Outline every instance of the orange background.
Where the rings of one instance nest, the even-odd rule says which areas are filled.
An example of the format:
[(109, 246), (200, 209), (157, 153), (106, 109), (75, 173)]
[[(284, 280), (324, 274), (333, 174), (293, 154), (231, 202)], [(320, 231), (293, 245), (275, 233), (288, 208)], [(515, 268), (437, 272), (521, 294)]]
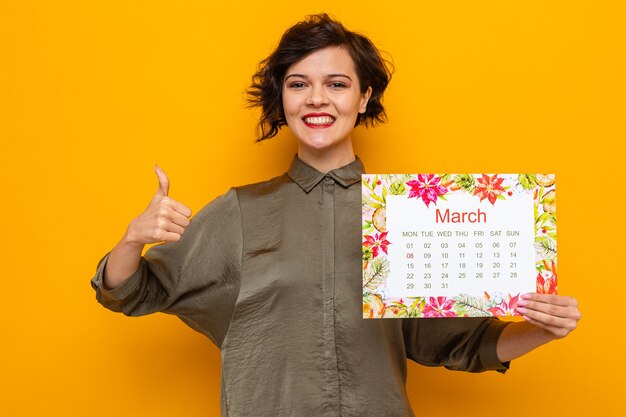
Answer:
[(98, 305), (89, 283), (99, 259), (114, 246), (129, 224), (147, 205), (158, 186), (153, 163), (159, 163), (171, 179), (170, 196), (197, 210), (230, 186), (265, 180), (285, 171), (295, 151), (295, 142), (288, 130), (264, 144), (254, 144), (256, 112), (244, 109), (244, 91), (258, 62), (272, 50), (284, 30), (307, 14), (325, 10), (343, 21), (348, 28), (363, 32), (394, 58), (397, 69), (385, 100), (390, 117), (387, 125), (354, 133), (355, 147), (369, 172), (556, 172), (558, 189), (560, 293), (578, 297), (583, 315), (579, 328), (567, 338), (550, 344), (514, 362), (508, 375), (489, 373), (475, 375), (409, 365), (408, 392), (417, 415), (513, 416), (619, 415), (622, 411), (625, 338), (620, 324), (624, 294), (623, 143), (625, 139), (625, 9), (622, 1), (426, 2), (335, 1), (312, 4), (290, 1), (257, 2), (151, 1), (118, 0), (102, 2), (13, 0), (0, 2), (0, 172), (4, 189), (0, 211), (1, 342), (0, 347), (0, 416), (219, 416), (220, 361), (218, 348), (174, 317), (161, 314), (135, 319), (112, 313)]

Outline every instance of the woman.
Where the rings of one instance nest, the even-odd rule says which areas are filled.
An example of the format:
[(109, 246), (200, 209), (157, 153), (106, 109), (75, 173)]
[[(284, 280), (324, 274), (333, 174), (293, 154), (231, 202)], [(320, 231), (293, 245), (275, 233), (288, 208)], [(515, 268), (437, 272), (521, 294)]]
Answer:
[[(326, 15), (315, 15), (287, 30), (273, 55), (264, 60), (250, 90), (251, 104), (263, 106), (259, 140), (273, 137), (284, 124), (290, 128), (298, 141), (298, 152), (285, 174), (260, 183), (235, 187), (208, 204), (190, 221), (191, 209), (167, 197), (169, 184), (164, 172), (156, 168), (160, 186), (149, 207), (130, 224), (122, 240), (100, 262), (92, 282), (99, 302), (109, 309), (136, 316), (159, 311), (177, 315), (185, 323), (210, 338), (222, 351), (222, 415), (229, 416), (413, 416), (405, 391), (406, 357), (426, 365), (475, 372), (489, 370), (506, 371), (509, 361), (574, 329), (580, 316), (574, 298), (529, 294), (520, 305), (527, 322), (507, 323), (491, 318), (363, 320), (361, 301), (361, 199), (360, 176), (365, 169), (353, 152), (351, 136), (354, 126), (384, 120), (381, 98), (391, 76), (384, 61), (369, 39), (349, 31)], [(166, 244), (154, 246), (142, 257), (143, 245), (162, 241)]]

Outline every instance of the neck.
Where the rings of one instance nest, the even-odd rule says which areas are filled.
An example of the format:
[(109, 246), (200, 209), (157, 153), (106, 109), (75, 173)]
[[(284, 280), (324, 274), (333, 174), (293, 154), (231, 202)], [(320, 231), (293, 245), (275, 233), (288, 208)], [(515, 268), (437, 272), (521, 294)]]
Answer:
[(305, 149), (300, 147), (298, 151), (298, 157), (308, 165), (323, 173), (342, 167), (353, 162), (356, 158), (351, 143), (350, 146), (345, 148), (340, 151), (318, 150)]

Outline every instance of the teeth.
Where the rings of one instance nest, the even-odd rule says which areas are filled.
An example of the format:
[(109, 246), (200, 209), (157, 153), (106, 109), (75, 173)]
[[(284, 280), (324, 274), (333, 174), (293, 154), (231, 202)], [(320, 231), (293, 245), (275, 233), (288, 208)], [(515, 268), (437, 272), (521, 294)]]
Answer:
[(309, 124), (318, 125), (325, 125), (330, 124), (334, 122), (334, 118), (329, 116), (321, 116), (319, 117), (308, 117), (304, 119), (305, 122)]

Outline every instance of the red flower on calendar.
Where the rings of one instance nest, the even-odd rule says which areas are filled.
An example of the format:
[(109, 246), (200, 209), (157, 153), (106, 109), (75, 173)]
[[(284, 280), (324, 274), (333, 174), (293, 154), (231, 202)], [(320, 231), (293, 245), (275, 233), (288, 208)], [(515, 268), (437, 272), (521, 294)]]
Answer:
[(411, 187), (408, 198), (416, 197), (417, 198), (421, 198), (426, 205), (428, 207), (431, 202), (436, 203), (438, 197), (442, 196), (448, 192), (448, 189), (440, 184), (441, 178), (433, 174), (419, 174), (417, 180), (412, 180), (405, 183)]
[(505, 188), (502, 185), (504, 178), (498, 178), (497, 174), (495, 174), (491, 177), (483, 173), (481, 178), (477, 178), (478, 183), (475, 188), (473, 195), (480, 195), (480, 201), (487, 199), (493, 206), (498, 198), (503, 199), (505, 198), (502, 194), (506, 192)]
[(519, 298), (519, 294), (513, 297), (509, 294), (509, 301), (502, 301), (502, 303), (496, 306), (486, 309), (490, 312), (495, 316), (508, 316), (519, 315), (515, 309), (517, 305)]
[(429, 297), (429, 300), (422, 311), (423, 317), (455, 317), (457, 316), (456, 312), (451, 309), (454, 304), (456, 302), (452, 299), (448, 299), (445, 297)]
[(372, 249), (372, 258), (376, 258), (379, 254), (381, 249), (386, 254), (388, 253), (387, 249), (389, 244), (392, 244), (386, 238), (388, 232), (378, 234), (377, 232), (374, 236), (368, 235), (364, 236), (365, 240), (362, 245)]
[(554, 261), (552, 261), (550, 266), (544, 259), (543, 262), (543, 271), (538, 274), (537, 278), (536, 289), (537, 293), (550, 294), (556, 294), (557, 290), (557, 270), (556, 265)]

